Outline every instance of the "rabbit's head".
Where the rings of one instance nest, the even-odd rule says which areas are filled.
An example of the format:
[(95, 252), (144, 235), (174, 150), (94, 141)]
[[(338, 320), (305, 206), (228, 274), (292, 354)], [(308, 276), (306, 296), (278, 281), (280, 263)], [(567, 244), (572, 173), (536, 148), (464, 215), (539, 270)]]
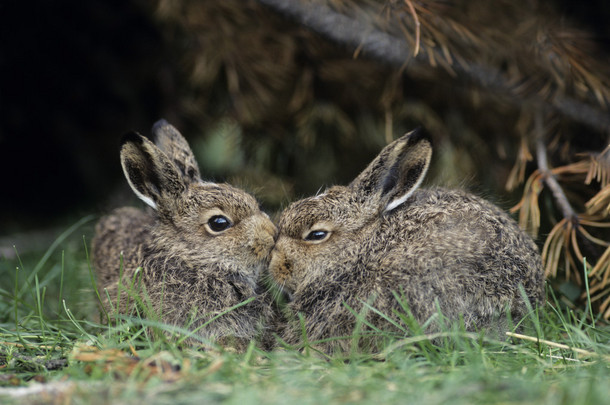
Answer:
[(120, 157), (124, 173), (135, 194), (156, 212), (157, 221), (151, 232), (154, 241), (151, 245), (160, 251), (149, 253), (152, 257), (156, 256), (165, 261), (176, 259), (201, 272), (216, 272), (220, 269), (254, 286), (261, 270), (266, 264), (276, 236), (276, 228), (265, 213), (261, 211), (255, 198), (244, 191), (226, 184), (207, 182), (201, 180), (195, 159), (186, 141), (175, 128), (163, 120), (153, 126), (154, 143), (136, 132), (124, 136), (121, 146)]
[(430, 163), (432, 148), (423, 131), (415, 130), (388, 145), (358, 177), (348, 186), (335, 186), (316, 196), (292, 203), (282, 214), (279, 223), (280, 234), (272, 254), (270, 273), (278, 285), (290, 295), (313, 279), (333, 280), (334, 274), (324, 274), (332, 269), (343, 269), (354, 268), (361, 249), (371, 249), (364, 227), (382, 227), (380, 219), (400, 207), (408, 199), (421, 183)]

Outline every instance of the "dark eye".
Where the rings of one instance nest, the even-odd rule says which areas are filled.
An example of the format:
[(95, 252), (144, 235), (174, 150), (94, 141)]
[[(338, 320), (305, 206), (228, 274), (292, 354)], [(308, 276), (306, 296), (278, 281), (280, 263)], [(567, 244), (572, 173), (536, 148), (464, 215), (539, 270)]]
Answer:
[(328, 235), (328, 231), (320, 230), (316, 230), (309, 232), (309, 233), (305, 238), (306, 241), (321, 241), (325, 239)]
[(218, 233), (223, 231), (231, 227), (232, 225), (231, 221), (226, 217), (221, 215), (216, 215), (211, 217), (208, 221), (208, 225), (212, 232)]

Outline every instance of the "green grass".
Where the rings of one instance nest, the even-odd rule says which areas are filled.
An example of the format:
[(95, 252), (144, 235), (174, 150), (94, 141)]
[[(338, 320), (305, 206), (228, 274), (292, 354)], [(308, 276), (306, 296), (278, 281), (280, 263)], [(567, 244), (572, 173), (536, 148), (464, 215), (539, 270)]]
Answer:
[[(312, 350), (298, 351), (287, 347), (267, 353), (251, 346), (245, 354), (218, 349), (200, 350), (170, 341), (159, 331), (165, 327), (151, 319), (125, 318), (108, 325), (98, 324), (97, 300), (88, 263), (83, 233), (90, 234), (89, 227), (79, 223), (60, 236), (46, 252), (25, 252), (10, 258), (0, 258), (0, 402), (20, 404), (48, 402), (85, 404), (124, 403), (272, 403), (323, 403), (530, 404), (603, 404), (610, 398), (610, 328), (598, 320), (592, 320), (590, 310), (572, 312), (551, 297), (547, 305), (529, 319), (523, 332), (535, 341), (518, 338), (499, 341), (479, 335), (450, 330), (432, 344), (427, 336), (418, 334), (391, 342), (382, 353), (372, 354), (354, 352), (344, 357), (327, 358)], [(587, 352), (579, 354), (570, 348), (579, 348)], [(45, 394), (34, 390), (45, 388)]]

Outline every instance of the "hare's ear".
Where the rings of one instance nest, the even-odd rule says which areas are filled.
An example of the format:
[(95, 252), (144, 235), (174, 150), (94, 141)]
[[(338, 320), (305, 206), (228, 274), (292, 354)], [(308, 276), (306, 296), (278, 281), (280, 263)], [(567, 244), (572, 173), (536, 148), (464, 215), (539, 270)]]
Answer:
[(431, 158), (432, 150), (431, 144), (423, 130), (417, 129), (407, 134), (386, 146), (361, 174), (349, 185), (367, 204), (372, 204), (380, 212), (391, 211), (405, 202), (419, 186), (423, 180), (428, 169)]
[(158, 209), (159, 205), (163, 203), (164, 199), (176, 197), (185, 191), (187, 186), (181, 174), (169, 158), (149, 140), (139, 134), (133, 132), (125, 135), (122, 140), (120, 154), (122, 168), (130, 186), (139, 198), (154, 209)]
[(180, 171), (184, 178), (191, 182), (195, 182), (200, 180), (200, 172), (194, 155), (186, 140), (175, 127), (170, 124), (165, 120), (161, 119), (154, 124), (152, 129), (153, 141), (174, 163)]

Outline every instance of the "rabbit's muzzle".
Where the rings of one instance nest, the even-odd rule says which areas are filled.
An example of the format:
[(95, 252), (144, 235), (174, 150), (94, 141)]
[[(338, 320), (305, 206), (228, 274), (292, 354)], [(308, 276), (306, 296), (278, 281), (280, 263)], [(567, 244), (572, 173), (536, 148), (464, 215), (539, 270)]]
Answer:
[(287, 279), (291, 277), (292, 271), (292, 266), (283, 253), (275, 249), (271, 253), (270, 272), (274, 279), (280, 284), (284, 284)]
[(252, 228), (250, 232), (251, 237), (249, 240), (249, 247), (257, 259), (267, 263), (269, 260), (269, 256), (273, 248), (278, 231), (274, 224), (265, 216), (258, 216), (253, 219)]
[(271, 253), (271, 260), (269, 266), (269, 273), (278, 287), (290, 297), (293, 291), (293, 274), (295, 269), (293, 263), (280, 248), (279, 250), (277, 242), (275, 247)]

